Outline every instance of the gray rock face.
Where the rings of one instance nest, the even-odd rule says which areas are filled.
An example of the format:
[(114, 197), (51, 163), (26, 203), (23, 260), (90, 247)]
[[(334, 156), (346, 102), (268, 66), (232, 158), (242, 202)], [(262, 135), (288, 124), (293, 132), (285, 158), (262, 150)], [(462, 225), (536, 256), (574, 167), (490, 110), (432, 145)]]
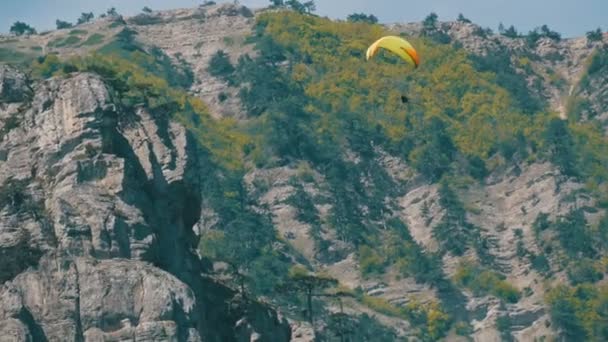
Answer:
[[(160, 47), (168, 56), (178, 56), (190, 65), (195, 77), (195, 82), (191, 88), (192, 93), (204, 100), (208, 106), (211, 114), (215, 117), (231, 117), (242, 118), (246, 117), (239, 99), (237, 87), (231, 87), (224, 81), (209, 74), (207, 70), (212, 56), (219, 50), (226, 52), (230, 57), (232, 63), (236, 66), (239, 56), (246, 54), (255, 55), (252, 45), (244, 44), (246, 37), (250, 35), (255, 21), (248, 9), (239, 5), (225, 3), (191, 9), (183, 9), (155, 12), (152, 16), (158, 19), (155, 25), (133, 25), (132, 28), (138, 32), (137, 39), (145, 43)], [(226, 99), (220, 100), (222, 94)], [(175, 63), (183, 63), (176, 59)]]
[(25, 75), (6, 65), (0, 65), (0, 103), (7, 102), (21, 102), (29, 94), (27, 81)]
[(22, 317), (25, 311), (32, 320), (23, 322), (35, 340), (45, 339), (52, 340), (78, 340), (84, 337), (93, 341), (119, 337), (133, 336), (136, 340), (148, 336), (163, 340), (199, 340), (200, 336), (194, 327), (196, 319), (194, 294), (190, 288), (173, 276), (162, 270), (141, 262), (129, 260), (108, 260), (100, 261), (89, 258), (78, 258), (70, 259), (56, 253), (48, 253), (39, 263), (38, 270), (25, 272), (6, 284), (5, 292), (11, 293), (8, 312), (4, 313), (5, 318), (12, 319)]
[[(91, 74), (77, 74), (64, 79), (55, 78), (35, 84), (31, 103), (0, 106), (0, 122), (4, 122), (0, 139), (0, 256), (0, 336), (12, 341), (74, 340), (79, 341), (229, 341), (254, 336), (261, 340), (289, 340), (289, 325), (273, 311), (261, 305), (243, 312), (263, 313), (259, 319), (249, 318), (247, 330), (236, 325), (243, 317), (221, 308), (235, 293), (200, 276), (204, 269), (196, 253), (197, 241), (191, 228), (200, 218), (201, 201), (197, 170), (198, 147), (183, 127), (170, 121), (167, 113), (151, 113), (145, 108), (125, 112), (115, 104), (110, 91), (100, 78)], [(13, 69), (1, 68), (0, 72), (1, 98), (13, 102), (23, 101), (27, 96), (24, 76)], [(6, 121), (9, 117), (13, 121), (7, 129)]]

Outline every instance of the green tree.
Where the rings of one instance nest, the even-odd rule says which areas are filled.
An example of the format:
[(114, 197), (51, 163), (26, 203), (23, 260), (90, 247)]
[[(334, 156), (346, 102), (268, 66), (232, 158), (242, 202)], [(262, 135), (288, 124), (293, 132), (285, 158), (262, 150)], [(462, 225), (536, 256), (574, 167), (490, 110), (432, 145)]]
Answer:
[(599, 242), (600, 248), (601, 248), (606, 251), (608, 251), (608, 214), (605, 214), (600, 221), (598, 225)]
[(531, 32), (530, 30), (526, 37), (526, 43), (527, 43), (529, 47), (535, 47), (537, 43), (542, 37), (538, 30), (532, 30)]
[(468, 19), (461, 13), (460, 12), (457, 18), (457, 21), (463, 23), (471, 23), (471, 20)]
[(274, 237), (274, 229), (268, 220), (256, 214), (250, 212), (237, 202), (230, 208), (220, 208), (220, 215), (224, 217), (219, 230), (210, 231), (203, 236), (200, 248), (203, 255), (216, 260), (224, 262), (229, 265), (229, 271), (244, 297), (246, 296), (247, 286), (251, 282), (250, 273), (252, 266), (263, 253), (264, 249), (269, 249)]
[(347, 21), (352, 22), (363, 22), (367, 23), (374, 24), (378, 23), (378, 18), (373, 15), (369, 15), (362, 13), (354, 13), (347, 16)]
[(56, 28), (59, 29), (63, 29), (72, 28), (73, 26), (73, 24), (68, 22), (57, 19), (56, 22)]
[(86, 13), (82, 12), (80, 17), (77, 21), (77, 25), (78, 25), (90, 22), (94, 17), (94, 14), (91, 12)]
[(313, 307), (313, 297), (324, 297), (328, 294), (321, 291), (331, 287), (335, 287), (338, 283), (337, 280), (326, 275), (312, 273), (301, 266), (294, 266), (290, 270), (287, 282), (280, 287), (280, 290), (284, 292), (291, 292), (302, 293), (306, 297), (307, 309), (307, 317), (310, 324), (315, 330)]
[(428, 31), (437, 30), (438, 16), (436, 13), (432, 12), (424, 19), (423, 24), (423, 30)]
[(561, 34), (560, 34), (557, 32), (550, 29), (549, 28), (547, 25), (543, 25), (540, 27), (540, 31), (542, 35), (543, 36), (556, 41), (560, 41), (561, 39)]
[(226, 79), (236, 70), (230, 61), (229, 55), (222, 50), (218, 50), (211, 58), (207, 70), (212, 76), (219, 77)]
[(32, 27), (25, 23), (24, 22), (16, 21), (10, 28), (10, 33), (11, 33), (15, 35), (20, 36), (24, 34), (36, 34), (36, 30)]
[(456, 150), (453, 142), (449, 134), (446, 130), (446, 123), (438, 117), (433, 117), (429, 123), (425, 124), (424, 129), (420, 133), (422, 140), (427, 142), (423, 145), (419, 146), (409, 154), (408, 158), (412, 161), (414, 167), (423, 175), (433, 182), (439, 180), (449, 169), (449, 167), (453, 160)]
[(467, 163), (468, 173), (473, 177), (479, 180), (483, 180), (488, 174), (488, 172), (484, 160), (477, 156), (473, 155), (467, 157)]
[(314, 2), (315, 1), (307, 1), (303, 3), (297, 0), (288, 0), (286, 1), (285, 2), (285, 6), (286, 5), (293, 10), (299, 13), (311, 13), (315, 11), (316, 10), (316, 6)]
[(559, 240), (562, 246), (571, 257), (580, 258), (581, 255), (586, 257), (593, 258), (598, 254), (594, 246), (593, 239), (588, 228), (584, 212), (582, 209), (574, 209), (559, 219), (555, 226), (558, 233)]
[[(119, 15), (115, 7), (111, 7), (106, 11), (106, 15), (110, 17), (118, 17)], [(92, 17), (91, 18), (92, 20)]]
[(321, 239), (321, 220), (312, 198), (304, 189), (300, 183), (295, 183), (295, 192), (287, 199), (287, 203), (291, 204), (297, 211), (296, 219), (301, 222), (307, 223), (311, 225), (311, 236), (317, 241)]
[(447, 44), (451, 42), (451, 37), (446, 33), (439, 29), (438, 24), (438, 17), (436, 13), (432, 12), (423, 20), (423, 25), (422, 34), (428, 37), (432, 40), (438, 43), (443, 44)]
[(577, 303), (571, 292), (567, 287), (561, 285), (550, 291), (548, 295), (548, 300), (551, 306), (550, 311), (551, 318), (555, 325), (560, 328), (560, 336), (566, 341), (575, 341), (586, 340), (587, 334), (578, 317), (577, 316)]
[(603, 40), (603, 36), (601, 28), (597, 28), (596, 30), (593, 30), (586, 33), (586, 37), (589, 42), (596, 42), (601, 41)]
[(509, 26), (502, 34), (507, 37), (512, 38), (517, 38), (520, 36), (519, 34), (513, 25)]
[(285, 6), (285, 4), (284, 0), (270, 0), (271, 6), (271, 7), (275, 7), (277, 8)]
[(303, 3), (303, 4), (305, 11), (305, 12), (310, 13), (314, 12), (316, 10), (316, 6), (314, 1), (312, 0), (310, 0)]
[(354, 292), (349, 290), (340, 290), (326, 295), (326, 297), (332, 298), (338, 302), (340, 310), (338, 313), (334, 313), (330, 314), (328, 328), (331, 331), (340, 338), (340, 342), (344, 342), (348, 340), (349, 335), (353, 333), (355, 328), (356, 322), (354, 318), (344, 313), (343, 304), (343, 298), (351, 297), (349, 298), (355, 297)]
[(549, 148), (549, 152), (551, 160), (561, 171), (563, 173), (568, 176), (578, 176), (578, 171), (576, 165), (577, 156), (573, 138), (570, 132), (567, 121), (557, 118), (553, 118), (548, 124), (544, 134), (544, 138)]
[(452, 190), (447, 181), (443, 180), (440, 184), (439, 191), (440, 198), (439, 203), (445, 210), (444, 216), (439, 224), (433, 228), (433, 234), (445, 251), (449, 251), (456, 255), (463, 255), (468, 248), (471, 242), (474, 241), (478, 234), (477, 228), (466, 220), (466, 212), (463, 205), (458, 198), (455, 192)]
[(504, 25), (501, 21), (498, 26), (498, 32), (501, 34), (503, 34), (505, 30)]
[(603, 279), (604, 275), (598, 268), (593, 260), (585, 258), (581, 258), (574, 261), (569, 265), (567, 273), (570, 280), (573, 285), (585, 283), (594, 283)]

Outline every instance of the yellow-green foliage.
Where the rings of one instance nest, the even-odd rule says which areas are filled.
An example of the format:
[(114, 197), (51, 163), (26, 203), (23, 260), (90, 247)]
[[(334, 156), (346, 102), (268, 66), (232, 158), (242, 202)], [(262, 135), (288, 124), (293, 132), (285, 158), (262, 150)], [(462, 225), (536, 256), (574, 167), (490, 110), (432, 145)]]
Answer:
[[(514, 113), (507, 91), (495, 85), (492, 74), (476, 72), (465, 53), (446, 45), (437, 45), (423, 39), (410, 39), (417, 49), (422, 59), (421, 67), (415, 70), (398, 59), (384, 53), (369, 62), (365, 62), (365, 51), (368, 45), (379, 37), (390, 33), (380, 26), (361, 23), (345, 23), (283, 11), (281, 14), (263, 14), (259, 20), (266, 25), (266, 32), (282, 45), (294, 50), (303, 57), (300, 63), (293, 65), (293, 78), (304, 84), (307, 95), (317, 100), (319, 104), (309, 109), (323, 117), (317, 128), (322, 131), (335, 131), (335, 121), (349, 119), (346, 113), (354, 113), (356, 119), (370, 127), (381, 125), (393, 142), (397, 142), (409, 133), (403, 123), (416, 111), (422, 110), (426, 119), (436, 115), (451, 124), (450, 132), (461, 152), (486, 158), (497, 141), (510, 138), (518, 131), (526, 132), (532, 125), (532, 118)], [(413, 104), (404, 106), (399, 99), (402, 94), (407, 94)]]
[(560, 285), (547, 292), (546, 299), (550, 307), (551, 318), (556, 326), (556, 330), (560, 330), (561, 335), (567, 340), (604, 341), (608, 340), (608, 330), (607, 326), (608, 318), (608, 286), (604, 285), (600, 286), (596, 286), (588, 284), (571, 287)]
[(76, 35), (68, 35), (70, 36), (57, 38), (49, 42), (48, 45), (50, 47), (60, 48), (61, 47), (68, 47), (73, 46), (81, 42), (81, 38)]
[(404, 317), (402, 309), (391, 304), (386, 300), (382, 298), (365, 295), (362, 298), (363, 304), (371, 308), (376, 311), (384, 314), (389, 316), (398, 317)]
[(512, 303), (517, 302), (520, 297), (520, 291), (503, 279), (500, 275), (493, 271), (489, 270), (485, 270), (479, 267), (471, 265), (470, 263), (462, 263), (457, 270), (454, 276), (455, 283), (469, 289), (476, 295), (484, 295), (491, 294), (499, 298)]
[(26, 59), (31, 57), (24, 53), (16, 49), (15, 49), (8, 47), (1, 47), (0, 45), (0, 62), (4, 63), (8, 63), (12, 64), (21, 62)]
[(373, 249), (367, 246), (363, 245), (359, 247), (359, 261), (360, 265), (361, 273), (365, 276), (369, 275), (373, 273), (383, 273), (383, 268), (384, 261)]
[(88, 33), (88, 31), (86, 30), (78, 29), (74, 29), (69, 32), (70, 35), (84, 35)]
[(608, 200), (607, 190), (605, 182), (608, 180), (608, 140), (604, 134), (604, 130), (598, 122), (580, 122), (582, 112), (586, 112), (589, 115), (597, 114), (592, 110), (590, 101), (585, 96), (585, 92), (590, 91), (590, 81), (598, 71), (603, 70), (602, 66), (608, 64), (608, 58), (605, 50), (597, 50), (586, 60), (585, 70), (573, 94), (568, 100), (566, 110), (569, 122), (569, 127), (572, 132), (575, 142), (575, 147), (578, 157), (578, 166), (583, 178), (587, 183), (589, 189), (604, 203)]
[(221, 252), (216, 249), (219, 247), (224, 245), (222, 243), (225, 238), (225, 235), (223, 231), (215, 230), (210, 230), (202, 234), (199, 244), (199, 249), (204, 257), (212, 259), (217, 259)]
[(578, 166), (585, 177), (589, 189), (599, 198), (604, 202), (608, 198), (606, 184), (608, 177), (608, 140), (603, 133), (603, 129), (598, 127), (597, 123), (570, 123), (570, 128), (573, 134), (575, 144), (579, 159)]
[(450, 325), (450, 318), (448, 314), (443, 311), (438, 303), (433, 301), (423, 304), (415, 300), (411, 300), (408, 304), (403, 307), (398, 307), (390, 303), (386, 300), (382, 298), (365, 295), (361, 299), (362, 303), (376, 311), (386, 315), (405, 319), (409, 321), (416, 327), (420, 327), (420, 331), (418, 335), (423, 341), (435, 341), (444, 336)]
[(32, 76), (36, 78), (47, 78), (56, 75), (60, 74), (60, 70), (62, 69), (63, 65), (61, 59), (55, 54), (50, 54), (45, 56), (43, 61), (37, 60), (32, 65)]
[(160, 110), (176, 119), (192, 132), (202, 145), (208, 149), (215, 162), (231, 170), (235, 170), (243, 168), (243, 147), (250, 142), (249, 136), (237, 130), (237, 124), (234, 119), (221, 119), (217, 120), (211, 117), (205, 104), (198, 98), (189, 95), (186, 91), (170, 87), (165, 79), (161, 78), (146, 70), (138, 62), (142, 63), (146, 58), (142, 55), (134, 55), (134, 59), (129, 60), (116, 56), (98, 55), (82, 58), (74, 58), (64, 63), (55, 55), (48, 55), (42, 63), (35, 61), (32, 67), (32, 74), (41, 77), (47, 77), (65, 74), (66, 70), (90, 71), (100, 74), (118, 92), (124, 105), (133, 106), (144, 104), (151, 110)]
[(83, 45), (96, 45), (102, 43), (104, 39), (104, 35), (97, 33), (95, 33), (93, 34), (87, 38), (88, 39), (81, 44)]

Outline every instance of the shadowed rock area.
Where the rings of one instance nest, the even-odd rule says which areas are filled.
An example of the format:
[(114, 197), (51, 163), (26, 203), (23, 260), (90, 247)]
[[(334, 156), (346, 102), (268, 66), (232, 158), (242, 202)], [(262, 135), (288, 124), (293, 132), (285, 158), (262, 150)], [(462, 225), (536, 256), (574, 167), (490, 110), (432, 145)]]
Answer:
[(241, 310), (227, 310), (235, 292), (201, 276), (205, 269), (196, 253), (196, 240), (191, 228), (200, 218), (201, 199), (197, 170), (199, 148), (183, 127), (168, 120), (168, 113), (150, 113), (144, 107), (125, 113), (116, 105), (106, 84), (96, 75), (79, 73), (30, 85), (25, 75), (10, 67), (1, 67), (0, 72), (0, 212), (0, 255), (2, 262), (0, 273), (0, 335), (12, 341), (47, 341), (62, 340), (85, 341), (174, 341), (289, 340), (290, 329), (286, 322), (273, 311), (260, 304), (252, 304)]

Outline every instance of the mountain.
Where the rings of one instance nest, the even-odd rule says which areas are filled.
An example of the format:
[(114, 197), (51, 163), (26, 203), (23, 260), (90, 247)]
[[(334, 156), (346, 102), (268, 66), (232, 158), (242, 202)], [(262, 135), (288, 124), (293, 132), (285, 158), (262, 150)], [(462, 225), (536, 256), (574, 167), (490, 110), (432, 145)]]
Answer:
[[(421, 23), (380, 25), (365, 14), (342, 21), (318, 17), (294, 2), (291, 9), (279, 6), (254, 11), (240, 5), (208, 3), (197, 8), (145, 12), (127, 19), (115, 13), (74, 27), (31, 35), (0, 37), (0, 304), (0, 332), (14, 341), (79, 340), (272, 341), (396, 341), (607, 340), (608, 301), (606, 187), (608, 176), (608, 38), (600, 34), (565, 40), (545, 26), (523, 35), (510, 28), (496, 34), (465, 19), (442, 23), (432, 14)], [(414, 71), (388, 53), (366, 63), (363, 52), (372, 41), (387, 33), (407, 37), (421, 54), (422, 66)]]

